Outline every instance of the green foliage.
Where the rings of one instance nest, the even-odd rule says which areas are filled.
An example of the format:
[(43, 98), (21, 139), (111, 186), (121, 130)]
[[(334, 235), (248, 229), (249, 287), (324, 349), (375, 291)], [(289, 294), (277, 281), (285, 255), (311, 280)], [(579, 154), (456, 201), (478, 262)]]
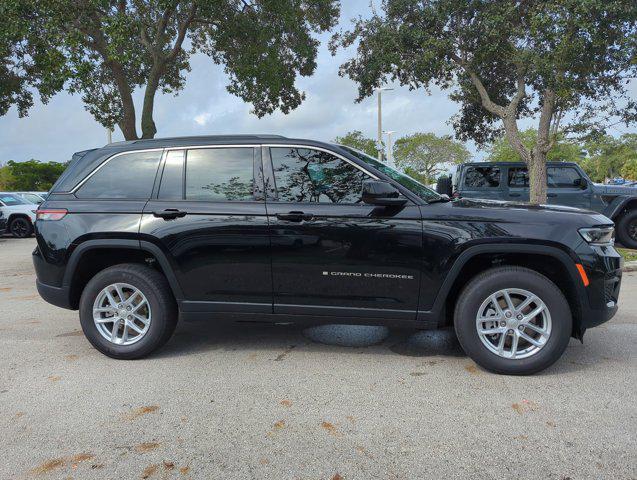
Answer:
[[(547, 154), (547, 160), (554, 161), (582, 162), (584, 156), (583, 147), (577, 142), (564, 139), (563, 135), (560, 135), (552, 148)], [(499, 137), (488, 149), (488, 153), (487, 160), (494, 162), (516, 162), (523, 161), (519, 154), (511, 145), (505, 137)], [(537, 142), (537, 131), (532, 129), (526, 129), (520, 133), (521, 140), (526, 148), (530, 150), (536, 146)]]
[(590, 140), (585, 143), (585, 148), (587, 155), (586, 159), (582, 162), (582, 166), (592, 179), (598, 182), (602, 182), (607, 178), (613, 178), (619, 176), (631, 179), (637, 179), (635, 173), (630, 164), (637, 161), (637, 134), (626, 134), (616, 138), (606, 135), (600, 136)]
[(375, 158), (378, 154), (376, 141), (363, 135), (361, 131), (356, 130), (347, 133), (344, 136), (336, 137), (334, 142), (338, 144), (346, 145), (361, 151)]
[[(450, 0), (384, 0), (381, 11), (356, 19), (351, 30), (334, 37), (331, 48), (357, 46), (356, 56), (343, 64), (340, 71), (358, 83), (360, 100), (373, 94), (373, 90), (389, 80), (411, 87), (427, 89), (434, 85), (450, 91), (450, 97), (461, 104), (461, 111), (453, 120), (457, 136), (462, 140), (471, 139), (484, 145), (506, 131), (510, 143), (529, 166), (531, 180), (531, 202), (540, 203), (546, 200), (545, 170), (536, 167), (544, 163), (558, 132), (581, 134), (600, 133), (610, 124), (620, 121), (627, 123), (637, 120), (637, 100), (629, 95), (628, 80), (637, 76), (637, 3), (633, 0), (549, 0), (521, 2), (517, 0), (482, 1)], [(537, 123), (537, 147), (529, 151), (520, 139), (517, 122), (522, 118), (533, 118)]]
[(396, 165), (415, 178), (424, 183), (430, 183), (434, 181), (446, 164), (457, 164), (469, 161), (470, 153), (462, 143), (454, 140), (449, 136), (438, 136), (432, 133), (416, 133), (396, 140), (393, 151)]
[(14, 191), (48, 191), (66, 168), (66, 164), (54, 162), (41, 162), (32, 159), (32, 160), (21, 162), (8, 161), (6, 165), (0, 169), (0, 189)]
[(190, 55), (199, 52), (208, 55), (215, 64), (223, 65), (229, 81), (228, 91), (253, 105), (255, 114), (262, 116), (278, 109), (287, 114), (304, 100), (304, 94), (295, 87), (296, 76), (311, 76), (315, 70), (318, 42), (315, 35), (331, 28), (338, 20), (339, 8), (337, 0), (316, 0), (312, 2), (249, 0), (154, 0), (132, 1), (110, 0), (3, 0), (0, 4), (0, 61), (0, 115), (12, 104), (16, 104), (23, 115), (33, 103), (29, 87), (36, 87), (44, 101), (62, 88), (80, 94), (88, 111), (105, 127), (119, 125), (126, 139), (137, 139), (136, 113), (132, 95), (138, 87), (144, 91), (141, 119), (142, 137), (147, 138), (155, 136), (156, 128), (153, 118), (154, 100), (157, 90), (177, 94), (185, 85), (184, 73), (190, 70)]
[(621, 176), (629, 180), (637, 180), (637, 158), (633, 157), (624, 163), (621, 169)]

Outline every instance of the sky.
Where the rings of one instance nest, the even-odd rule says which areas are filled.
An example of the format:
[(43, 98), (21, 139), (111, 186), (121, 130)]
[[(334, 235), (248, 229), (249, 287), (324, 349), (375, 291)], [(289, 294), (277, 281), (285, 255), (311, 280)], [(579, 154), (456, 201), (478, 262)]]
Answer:
[[(296, 84), (306, 95), (306, 100), (300, 107), (287, 115), (277, 112), (260, 119), (250, 112), (251, 106), (226, 91), (227, 79), (222, 67), (216, 65), (204, 54), (191, 57), (192, 71), (188, 74), (186, 87), (177, 96), (157, 94), (154, 116), (158, 131), (156, 137), (184, 136), (188, 135), (262, 133), (329, 141), (350, 131), (358, 130), (375, 139), (377, 126), (376, 97), (368, 98), (356, 104), (357, 88), (353, 81), (338, 76), (338, 67), (353, 53), (340, 51), (335, 57), (326, 49), (330, 34), (321, 36), (322, 41), (317, 60), (317, 68), (313, 77), (299, 77)], [(67, 161), (75, 151), (103, 146), (107, 140), (106, 130), (85, 110), (80, 97), (61, 92), (45, 105), (37, 101), (27, 117), (19, 118), (15, 109), (0, 119), (0, 164), (9, 160), (24, 161), (33, 158), (43, 161)], [(394, 130), (393, 139), (416, 132), (432, 132), (440, 135), (453, 133), (449, 120), (459, 110), (458, 105), (447, 98), (447, 93), (433, 87), (429, 95), (424, 90), (412, 91), (393, 84), (395, 90), (383, 93), (383, 130)], [(337, 29), (347, 28), (351, 18), (370, 10), (370, 0), (349, 0), (342, 3), (341, 24)], [(470, 143), (466, 145), (477, 160), (483, 158), (485, 154)], [(136, 91), (135, 97), (139, 121), (142, 92)], [(113, 135), (113, 142), (124, 138), (117, 127)], [(631, 88), (637, 94), (637, 81)]]

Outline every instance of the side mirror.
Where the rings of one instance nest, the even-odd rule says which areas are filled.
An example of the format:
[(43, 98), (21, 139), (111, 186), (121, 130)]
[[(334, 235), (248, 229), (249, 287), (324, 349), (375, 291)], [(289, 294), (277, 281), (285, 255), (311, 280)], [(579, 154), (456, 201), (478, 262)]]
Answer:
[(588, 186), (588, 181), (584, 178), (581, 177), (575, 180), (574, 181), (574, 186), (578, 187), (582, 189), (586, 189)]
[(407, 201), (405, 198), (400, 198), (400, 193), (389, 183), (385, 181), (373, 180), (364, 180), (362, 187), (362, 199), (364, 203), (372, 205), (385, 206), (403, 206)]

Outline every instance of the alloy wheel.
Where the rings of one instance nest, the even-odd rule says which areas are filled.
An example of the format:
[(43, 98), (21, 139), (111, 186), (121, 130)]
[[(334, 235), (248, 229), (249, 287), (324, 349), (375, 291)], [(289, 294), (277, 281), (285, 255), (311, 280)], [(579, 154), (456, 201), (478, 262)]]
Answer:
[(520, 359), (529, 357), (538, 353), (547, 343), (551, 334), (552, 323), (550, 313), (546, 305), (538, 296), (527, 290), (510, 288), (496, 291), (484, 300), (478, 310), (476, 317), (476, 328), (480, 339), (485, 347), (498, 356), (509, 359)]
[(93, 306), (93, 319), (98, 332), (111, 343), (118, 345), (130, 345), (139, 341), (147, 334), (152, 319), (150, 305), (147, 299), (139, 289), (129, 284), (123, 283), (114, 283), (104, 288), (98, 293)]
[(22, 219), (23, 218), (19, 218), (12, 221), (10, 230), (12, 234), (16, 237), (21, 238), (26, 237), (29, 231), (29, 227), (26, 220)]

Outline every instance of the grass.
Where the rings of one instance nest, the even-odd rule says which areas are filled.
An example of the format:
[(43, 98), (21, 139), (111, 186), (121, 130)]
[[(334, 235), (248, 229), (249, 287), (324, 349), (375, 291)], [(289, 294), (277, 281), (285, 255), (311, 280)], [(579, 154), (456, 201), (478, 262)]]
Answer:
[(635, 250), (624, 248), (617, 248), (620, 254), (624, 257), (624, 261), (628, 262), (631, 261), (637, 261), (637, 250)]

